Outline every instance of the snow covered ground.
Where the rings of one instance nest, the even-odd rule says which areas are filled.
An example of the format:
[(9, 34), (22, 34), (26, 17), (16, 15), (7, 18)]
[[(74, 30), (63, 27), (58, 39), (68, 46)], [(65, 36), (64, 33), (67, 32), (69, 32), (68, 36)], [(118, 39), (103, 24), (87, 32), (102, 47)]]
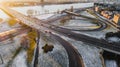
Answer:
[[(40, 40), (39, 49), (39, 59), (38, 63), (39, 63), (38, 67), (69, 67), (68, 64), (68, 60), (69, 62), (67, 54), (64, 48), (60, 45), (54, 41), (52, 41), (50, 37), (46, 37), (41, 34), (42, 35)], [(101, 49), (97, 48), (93, 46), (89, 46), (88, 43), (84, 43), (80, 41), (76, 41), (72, 39), (67, 38), (63, 36), (61, 37), (63, 38), (72, 44), (79, 52), (82, 56), (85, 67), (103, 67), (101, 58), (102, 58), (100, 54)], [(60, 10), (68, 9), (72, 6), (76, 8), (87, 7), (87, 6), (91, 6), (94, 4), (92, 3), (88, 3), (87, 5), (82, 3), (76, 3), (78, 4), (55, 5), (49, 5), (39, 6), (17, 7), (13, 8), (13, 9), (18, 11), (26, 15), (28, 10), (31, 9), (38, 12), (36, 13), (39, 14), (43, 14), (47, 11), (51, 12), (55, 12), (59, 10), (62, 11)], [(3, 42), (0, 42), (0, 54), (2, 57), (4, 61), (4, 63), (2, 64), (0, 64), (0, 67), (5, 67), (5, 66), (9, 60), (12, 60), (12, 58), (17, 49), (21, 46), (19, 44), (20, 39), (19, 41), (20, 36), (18, 36), (14, 38), (12, 42), (11, 39), (7, 44), (7, 41)], [(15, 58), (13, 60), (12, 67), (27, 67), (26, 60), (26, 52), (23, 50), (21, 50), (19, 54), (17, 54)], [(96, 24), (90, 23), (93, 21), (79, 20), (70, 20), (70, 21), (64, 24), (64, 26), (93, 26)], [(114, 29), (112, 28), (107, 28), (107, 29), (100, 31), (84, 32), (79, 32), (83, 34), (98, 38), (100, 38), (104, 37), (105, 33), (109, 31), (114, 31)], [(4, 18), (4, 21), (0, 23), (0, 32), (1, 32), (12, 29), (12, 27), (10, 27), (6, 21), (9, 17), (6, 15), (1, 11), (0, 12), (1, 13), (0, 18)], [(54, 45), (53, 51), (46, 53), (43, 52), (42, 47), (47, 43)], [(49, 18), (49, 17), (55, 15), (53, 14), (46, 14), (48, 15), (43, 15), (37, 16), (39, 15), (35, 16), (40, 19), (44, 19)], [(107, 60), (106, 62), (108, 67), (109, 64), (112, 64), (112, 61), (108, 62)], [(82, 12), (83, 15), (91, 16), (86, 13), (86, 12)], [(52, 24), (59, 25), (61, 24), (58, 21), (57, 23), (54, 23)], [(0, 60), (0, 63), (2, 63), (2, 60)], [(116, 63), (114, 61), (114, 67)], [(35, 12), (34, 15), (36, 14)], [(93, 17), (92, 15), (91, 17)]]
[(59, 11), (57, 10), (61, 11), (65, 9), (70, 9), (72, 5), (74, 8), (78, 8), (89, 7), (93, 6), (93, 3), (74, 3), (72, 4), (67, 4), (61, 5), (63, 4), (55, 5), (49, 5), (37, 6), (33, 6), (19, 7), (14, 7), (13, 9), (17, 10), (17, 11), (26, 15), (27, 15), (27, 11), (29, 10), (33, 10), (34, 13), (32, 14), (35, 15), (39, 14), (52, 13)]

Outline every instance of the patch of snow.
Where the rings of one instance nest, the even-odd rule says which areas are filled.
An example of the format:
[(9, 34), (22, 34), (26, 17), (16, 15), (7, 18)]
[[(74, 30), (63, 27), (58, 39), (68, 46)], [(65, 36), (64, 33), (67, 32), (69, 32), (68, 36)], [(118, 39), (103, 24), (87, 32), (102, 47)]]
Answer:
[[(68, 67), (68, 61), (69, 63), (68, 58), (68, 57), (66, 52), (64, 48), (60, 45), (52, 40), (51, 39), (50, 37), (47, 37), (42, 34), (41, 33), (41, 37), (39, 47), (39, 67)], [(44, 53), (42, 47), (47, 43), (49, 45), (54, 45), (53, 51), (46, 53)]]
[(22, 50), (16, 57), (13, 62), (12, 65), (12, 67), (27, 67), (26, 60), (26, 56), (27, 56), (26, 52)]
[(107, 41), (112, 42), (120, 42), (120, 38), (116, 37), (111, 37), (107, 39), (109, 40)]
[(64, 27), (65, 26), (87, 26), (85, 27), (90, 26), (95, 26), (95, 24), (93, 24), (88, 20), (89, 21), (85, 20), (70, 20), (69, 22), (65, 23)]
[(93, 46), (91, 46), (87, 43), (82, 42), (80, 41), (76, 41), (72, 39), (67, 38), (67, 40), (66, 37), (62, 37), (65, 39), (75, 47), (77, 49), (81, 56), (82, 56), (85, 67), (103, 67), (102, 64), (101, 58), (99, 57), (101, 57), (99, 52), (100, 52), (101, 49), (99, 49)]
[[(51, 13), (59, 11), (57, 10), (61, 11), (66, 9), (70, 9), (72, 5), (74, 8), (78, 8), (89, 7), (93, 6), (93, 3), (76, 3), (72, 4), (65, 4), (55, 5), (51, 5), (37, 6), (32, 6), (18, 7), (11, 8), (14, 9), (19, 12), (24, 14), (27, 15), (27, 10), (30, 10), (28, 9), (39, 12), (39, 14), (45, 14), (46, 12), (49, 13), (47, 12)], [(34, 15), (35, 15), (35, 14), (34, 13)]]
[(80, 12), (81, 15), (90, 16), (88, 17), (96, 18), (96, 17), (90, 14), (86, 11)]
[(49, 18), (55, 14), (45, 14), (43, 15), (35, 16), (36, 18), (45, 20)]
[(10, 17), (6, 14), (0, 9), (0, 18), (3, 18), (1, 19), (5, 20), (7, 20), (5, 19)]
[(107, 60), (105, 61), (106, 67), (118, 67), (117, 64), (118, 63), (114, 60)]

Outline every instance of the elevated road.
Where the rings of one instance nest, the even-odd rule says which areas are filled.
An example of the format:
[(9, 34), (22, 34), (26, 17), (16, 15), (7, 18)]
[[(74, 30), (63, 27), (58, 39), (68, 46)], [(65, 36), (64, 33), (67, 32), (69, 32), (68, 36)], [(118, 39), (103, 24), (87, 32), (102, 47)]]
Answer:
[(120, 30), (120, 26), (116, 24), (112, 21), (103, 17), (92, 9), (89, 9), (88, 12), (92, 15), (96, 16), (97, 18), (101, 20), (105, 23), (106, 23), (114, 28), (119, 31)]
[[(52, 33), (56, 34), (56, 33), (65, 35), (66, 36), (74, 39), (77, 40), (89, 43), (97, 47), (99, 47), (105, 50), (119, 54), (120, 54), (120, 49), (118, 48), (120, 48), (119, 44), (115, 43), (109, 43), (108, 41), (101, 39), (99, 39), (92, 37), (81, 34), (79, 34), (75, 33), (70, 30), (56, 26), (48, 24), (46, 24), (42, 21), (40, 20), (36, 20), (30, 17), (28, 17), (17, 12), (11, 9), (5, 8), (3, 8), (4, 12), (6, 9), (7, 13), (9, 13), (10, 14), (21, 21), (23, 23), (31, 27), (40, 31), (41, 32), (45, 32), (45, 30), (48, 30)], [(44, 25), (41, 25), (42, 24)]]
[[(38, 20), (36, 20), (30, 17), (28, 17), (17, 12), (11, 9), (7, 8), (7, 9), (3, 7), (1, 7), (1, 9), (12, 17), (16, 18), (22, 22), (24, 24), (39, 31), (40, 32), (46, 33), (45, 32), (45, 30), (50, 30), (48, 28), (43, 26), (42, 24), (44, 23), (41, 21), (38, 22)], [(56, 35), (53, 36), (57, 38), (58, 37), (61, 39), (57, 41), (61, 42), (59, 43), (62, 44), (65, 49), (66, 47), (66, 50), (68, 54), (69, 58), (69, 63), (70, 61), (69, 66), (70, 67), (84, 67), (83, 63), (82, 62), (82, 58), (78, 51), (70, 44), (58, 36), (54, 36)], [(74, 50), (70, 52), (69, 50)], [(45, 24), (48, 26), (50, 25)], [(53, 32), (52, 29), (51, 31)], [(50, 35), (52, 35), (51, 33)]]
[(22, 34), (26, 32), (29, 32), (30, 30), (30, 28), (15, 28), (17, 29), (8, 30), (10, 31), (1, 32), (0, 35), (0, 42), (4, 41), (10, 38), (12, 38), (18, 35)]
[[(88, 45), (91, 45), (104, 49), (104, 50), (118, 54), (120, 54), (120, 45), (117, 43), (109, 43), (108, 41), (101, 39), (99, 39), (85, 35), (79, 33), (79, 34), (67, 29), (63, 28), (53, 25), (44, 23), (44, 21), (34, 19), (30, 17), (28, 17), (24, 15), (23, 15), (20, 13), (8, 8), (1, 7), (3, 11), (4, 11), (8, 14), (15, 18), (16, 18), (22, 22), (24, 24), (30, 26), (30, 27), (35, 29), (41, 32), (45, 33), (45, 30), (49, 30), (51, 33), (48, 34), (51, 36), (52, 36), (58, 40), (61, 45), (62, 43), (62, 45), (67, 47), (64, 48), (68, 48), (65, 50), (68, 51), (69, 51), (71, 47), (71, 50), (73, 50), (72, 52), (76, 51), (71, 45), (64, 40), (61, 39), (59, 35), (60, 34), (65, 36), (76, 40), (81, 41), (88, 43), (90, 44)], [(81, 59), (79, 58), (78, 57), (80, 57), (80, 53), (79, 55), (78, 52), (73, 53), (75, 54), (73, 58), (73, 56), (70, 57), (69, 55), (69, 60), (71, 60), (70, 62), (74, 64), (74, 66), (72, 67), (77, 67), (75, 66), (81, 63), (79, 62), (80, 60), (75, 63), (73, 62), (77, 61), (73, 59), (76, 59), (75, 57), (77, 57), (77, 60), (78, 59)], [(66, 46), (65, 44), (67, 44), (70, 46)], [(81, 64), (79, 67), (82, 66)], [(70, 52), (66, 52), (68, 53)], [(72, 54), (71, 52), (70, 54)]]
[(97, 18), (104, 20), (105, 21), (112, 26), (118, 30), (120, 30), (120, 25), (118, 25), (111, 21), (101, 16), (96, 12), (95, 11), (95, 15), (99, 17)]
[(66, 11), (62, 11), (65, 13), (76, 16), (84, 18), (87, 18), (88, 20), (97, 21), (99, 22), (95, 24), (98, 24), (99, 28), (94, 29), (90, 30), (84, 30), (87, 31), (99, 31), (107, 28), (107, 24), (102, 21), (102, 20), (90, 17), (79, 14), (74, 12), (68, 11), (64, 10)]
[[(65, 10), (61, 11), (61, 14), (57, 14), (49, 18), (47, 18), (49, 19), (44, 21), (44, 22), (49, 23), (51, 23), (57, 20), (65, 18), (67, 16), (69, 16), (69, 14), (63, 13), (64, 11)], [(84, 10), (88, 9), (92, 7), (87, 7), (85, 8), (80, 8), (74, 9), (74, 11), (72, 12), (77, 13), (82, 11), (86, 11)], [(69, 8), (69, 10), (70, 10), (70, 9)]]

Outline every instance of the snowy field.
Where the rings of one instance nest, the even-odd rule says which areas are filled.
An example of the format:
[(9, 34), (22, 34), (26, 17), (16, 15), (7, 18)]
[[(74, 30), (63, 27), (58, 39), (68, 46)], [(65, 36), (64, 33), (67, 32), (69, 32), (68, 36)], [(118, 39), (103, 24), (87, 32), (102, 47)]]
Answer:
[[(52, 41), (50, 37), (47, 37), (42, 34), (41, 35), (39, 47), (39, 56), (38, 67), (69, 67), (68, 58), (67, 54), (64, 48), (60, 45), (54, 41)], [(16, 37), (11, 41), (12, 40), (8, 40), (4, 42), (0, 42), (0, 54), (2, 58), (0, 61), (0, 67), (4, 67), (9, 64), (10, 64), (10, 67), (27, 67), (26, 58), (26, 51), (22, 49), (21, 50), (13, 59), (13, 56), (17, 50), (20, 46), (20, 42), (21, 35)], [(102, 50), (93, 46), (89, 46), (88, 43), (84, 43), (80, 41), (76, 41), (72, 39), (67, 38), (63, 36), (60, 36), (72, 44), (78, 51), (82, 56), (85, 67), (103, 67), (103, 63), (101, 59), (102, 57), (100, 53)], [(55, 5), (51, 5), (37, 6), (17, 7), (11, 8), (25, 15), (29, 15), (27, 13), (28, 10), (33, 10), (37, 12), (32, 14), (38, 16), (34, 16), (40, 19), (45, 19), (49, 18), (55, 14), (40, 15), (38, 14), (43, 14), (47, 12), (51, 13), (64, 10), (65, 9), (69, 9), (72, 5), (75, 8), (80, 8), (93, 6), (93, 3), (75, 3), (77, 4), (73, 4)], [(12, 27), (8, 24), (7, 20), (9, 17), (4, 13), (0, 10), (0, 18), (4, 19), (2, 20), (4, 21), (0, 22), (0, 32), (3, 32), (14, 28), (17, 26)], [(64, 26), (74, 26), (72, 27), (79, 26), (96, 26), (90, 22), (92, 22), (93, 21), (81, 20), (70, 20), (70, 21), (64, 24)], [(101, 31), (87, 32), (76, 32), (79, 33), (83, 33), (83, 34), (98, 38), (100, 38), (104, 37), (105, 33), (109, 31), (114, 31), (114, 29), (110, 28), (112, 29), (106, 29)], [(46, 53), (45, 54), (41, 48), (46, 44), (46, 40), (47, 42), (48, 43), (54, 45), (54, 47), (53, 51)], [(116, 64), (113, 59), (113, 61), (106, 61), (107, 65), (107, 67), (112, 67), (116, 67)], [(81, 14), (93, 17), (85, 12), (82, 12)], [(55, 25), (60, 25), (60, 23), (58, 22), (56, 23), (52, 23)], [(113, 66), (111, 65), (109, 65), (113, 63)], [(82, 23), (83, 22), (85, 23)]]

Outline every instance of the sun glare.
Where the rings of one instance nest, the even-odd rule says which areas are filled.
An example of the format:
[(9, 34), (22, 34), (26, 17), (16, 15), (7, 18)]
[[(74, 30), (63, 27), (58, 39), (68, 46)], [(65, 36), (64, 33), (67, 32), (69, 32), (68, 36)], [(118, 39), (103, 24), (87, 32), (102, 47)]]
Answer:
[(0, 3), (4, 1), (5, 0), (0, 0)]

